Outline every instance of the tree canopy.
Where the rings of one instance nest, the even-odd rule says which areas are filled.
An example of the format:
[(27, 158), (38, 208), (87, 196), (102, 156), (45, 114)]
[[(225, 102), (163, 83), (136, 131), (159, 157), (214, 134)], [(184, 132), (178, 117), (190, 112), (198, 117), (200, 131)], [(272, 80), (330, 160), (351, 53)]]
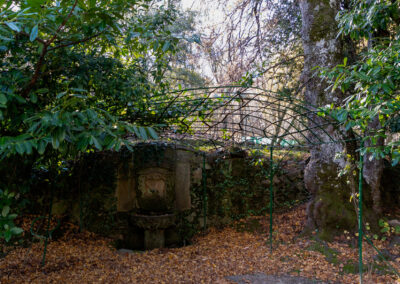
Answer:
[[(400, 97), (398, 91), (400, 82), (399, 63), (400, 41), (399, 43), (400, 22), (399, 5), (398, 1), (361, 1), (353, 1), (350, 9), (341, 11), (337, 16), (340, 37), (348, 37), (357, 44), (357, 49), (356, 59), (349, 63), (347, 56), (342, 64), (338, 65), (331, 70), (326, 70), (321, 74), (330, 81), (332, 90), (339, 88), (346, 96), (344, 104), (337, 107), (330, 106), (331, 111), (347, 130), (352, 128), (357, 129), (368, 139), (372, 139), (373, 143), (368, 150), (372, 152), (376, 159), (382, 159), (387, 155), (392, 156), (392, 164), (396, 165), (400, 160), (399, 139), (389, 139), (400, 130), (399, 112), (400, 108)], [(375, 119), (379, 119), (379, 127), (371, 130), (371, 124)], [(380, 138), (386, 139), (386, 143), (380, 147), (376, 147)]]
[(30, 154), (36, 151), (41, 155), (49, 149), (71, 154), (91, 148), (104, 149), (118, 149), (129, 142), (123, 137), (128, 133), (135, 133), (140, 137), (157, 137), (153, 129), (134, 125), (142, 123), (151, 124), (151, 113), (146, 113), (145, 102), (152, 95), (165, 92), (169, 83), (166, 79), (166, 72), (170, 66), (169, 57), (176, 53), (179, 41), (194, 41), (192, 37), (187, 36), (186, 30), (173, 31), (173, 25), (176, 21), (178, 12), (173, 6), (166, 6), (154, 1), (127, 1), (123, 0), (111, 1), (55, 1), (34, 0), (30, 1), (2, 1), (0, 13), (0, 52), (2, 56), (0, 86), (0, 121), (1, 127), (0, 152), (3, 157), (14, 154)]

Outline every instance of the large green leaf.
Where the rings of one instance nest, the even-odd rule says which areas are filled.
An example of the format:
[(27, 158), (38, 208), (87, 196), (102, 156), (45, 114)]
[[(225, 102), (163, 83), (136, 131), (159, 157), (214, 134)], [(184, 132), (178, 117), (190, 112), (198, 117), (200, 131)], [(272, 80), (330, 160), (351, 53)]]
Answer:
[(24, 230), (18, 227), (14, 227), (10, 229), (11, 233), (15, 235), (18, 235), (22, 233), (23, 231)]
[(7, 205), (5, 205), (2, 210), (2, 216), (5, 217), (9, 214), (10, 210), (10, 207)]
[(12, 30), (16, 32), (20, 32), (21, 30), (15, 23), (11, 22), (5, 22), (6, 25)]
[(32, 42), (37, 38), (38, 34), (38, 25), (35, 25), (32, 29), (30, 35), (30, 41)]
[(140, 137), (138, 137), (144, 140), (147, 140), (148, 138), (146, 130), (144, 127), (139, 127), (139, 131)]
[(5, 105), (7, 102), (7, 97), (2, 93), (0, 93), (0, 104), (1, 104)]
[(147, 129), (150, 135), (153, 139), (158, 139), (158, 136), (155, 130), (151, 127), (147, 127)]

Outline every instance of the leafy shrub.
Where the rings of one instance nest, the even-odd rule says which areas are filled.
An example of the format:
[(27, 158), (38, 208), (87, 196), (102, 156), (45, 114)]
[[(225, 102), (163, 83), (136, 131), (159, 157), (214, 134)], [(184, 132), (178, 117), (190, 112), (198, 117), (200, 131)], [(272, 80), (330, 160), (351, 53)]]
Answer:
[(5, 239), (6, 242), (9, 242), (13, 236), (21, 234), (24, 230), (14, 225), (14, 220), (18, 215), (10, 213), (10, 207), (12, 202), (16, 195), (12, 192), (9, 193), (8, 190), (0, 190), (0, 213), (1, 211), (0, 220), (0, 239)]

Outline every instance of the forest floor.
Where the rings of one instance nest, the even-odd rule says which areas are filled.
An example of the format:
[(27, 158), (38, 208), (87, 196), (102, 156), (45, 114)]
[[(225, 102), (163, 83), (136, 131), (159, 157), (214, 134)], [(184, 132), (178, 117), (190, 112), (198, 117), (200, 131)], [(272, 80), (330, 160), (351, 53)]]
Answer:
[[(349, 236), (344, 235), (329, 243), (322, 242), (316, 238), (301, 237), (305, 218), (305, 207), (301, 206), (288, 212), (276, 215), (275, 220), (274, 248), (271, 254), (268, 244), (267, 225), (268, 221), (266, 217), (251, 217), (231, 227), (223, 229), (210, 229), (204, 234), (198, 235), (191, 245), (179, 248), (168, 248), (142, 252), (118, 251), (111, 246), (111, 241), (87, 232), (83, 233), (76, 233), (76, 228), (71, 225), (71, 229), (62, 237), (49, 243), (45, 267), (40, 266), (43, 250), (43, 243), (33, 243), (29, 248), (15, 248), (0, 260), (0, 283), (234, 283), (231, 276), (245, 275), (256, 276), (275, 275), (294, 276), (302, 279), (319, 280), (330, 283), (358, 283), (357, 265), (358, 252)], [(373, 261), (376, 252), (365, 242), (364, 258), (366, 265), (364, 276), (364, 283), (400, 283), (398, 279), (384, 263)], [(400, 246), (390, 246), (388, 241), (373, 241), (379, 249), (392, 248), (387, 251), (396, 257), (390, 262), (400, 272)]]

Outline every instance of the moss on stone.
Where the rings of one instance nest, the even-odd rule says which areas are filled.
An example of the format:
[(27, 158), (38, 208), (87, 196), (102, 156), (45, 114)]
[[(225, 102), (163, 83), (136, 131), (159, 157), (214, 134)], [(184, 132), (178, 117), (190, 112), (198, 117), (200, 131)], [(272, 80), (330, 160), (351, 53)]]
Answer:
[[(326, 39), (331, 33), (333, 38), (335, 38), (336, 29), (337, 29), (335, 18), (335, 10), (330, 5), (329, 0), (312, 0), (310, 2), (313, 8), (313, 22), (311, 26), (310, 33), (310, 41), (317, 42), (321, 40)], [(317, 8), (318, 6), (318, 10), (314, 10)]]
[(319, 232), (321, 239), (330, 240), (337, 232), (341, 232), (346, 229), (355, 228), (357, 221), (355, 210), (353, 205), (350, 201), (351, 190), (344, 177), (337, 177), (338, 169), (336, 166), (328, 165), (323, 165), (319, 173), (320, 189), (315, 197), (314, 212), (314, 217), (316, 220), (317, 225), (320, 230)]
[(68, 210), (68, 202), (65, 200), (58, 200), (54, 202), (53, 201), (52, 210), (52, 215), (64, 215)]
[(327, 245), (320, 242), (315, 242), (306, 248), (309, 250), (319, 252), (325, 256), (327, 261), (333, 264), (338, 264), (338, 259), (337, 257), (339, 253), (338, 251), (327, 246)]
[[(320, 189), (316, 194), (314, 201), (310, 208), (318, 230), (319, 236), (321, 239), (331, 241), (335, 235), (342, 234), (344, 230), (352, 231), (356, 231), (358, 222), (356, 212), (357, 208), (354, 207), (354, 203), (350, 201), (351, 199), (351, 190), (350, 186), (347, 182), (347, 178), (355, 178), (353, 177), (345, 176), (339, 177), (337, 176), (338, 170), (337, 166), (324, 164), (318, 174), (318, 181), (320, 184)], [(364, 185), (364, 193), (363, 212), (364, 220), (368, 221), (373, 228), (377, 218), (376, 218), (371, 205), (370, 191), (368, 187)]]

